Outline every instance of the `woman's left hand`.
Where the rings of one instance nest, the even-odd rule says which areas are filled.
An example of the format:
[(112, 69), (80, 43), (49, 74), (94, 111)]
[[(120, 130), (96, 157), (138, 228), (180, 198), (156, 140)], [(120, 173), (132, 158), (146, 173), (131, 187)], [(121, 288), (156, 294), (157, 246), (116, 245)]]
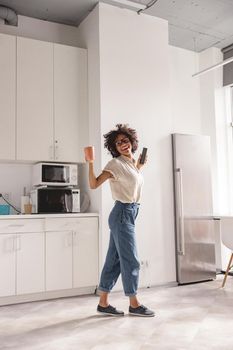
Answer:
[(140, 163), (140, 160), (142, 155), (141, 153), (137, 161), (136, 166), (139, 170), (147, 163), (148, 156), (146, 154), (146, 156), (145, 160), (143, 164)]

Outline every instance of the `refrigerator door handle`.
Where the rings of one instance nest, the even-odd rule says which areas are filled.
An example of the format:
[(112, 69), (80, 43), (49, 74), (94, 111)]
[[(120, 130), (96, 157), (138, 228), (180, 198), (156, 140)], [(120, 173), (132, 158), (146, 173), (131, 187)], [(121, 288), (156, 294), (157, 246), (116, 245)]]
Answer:
[(178, 174), (177, 179), (179, 194), (179, 202), (178, 209), (179, 207), (178, 218), (178, 223), (179, 247), (178, 254), (181, 255), (185, 255), (185, 251), (184, 232), (184, 221), (183, 202), (183, 189), (182, 174), (182, 170), (181, 168), (177, 168), (176, 170), (177, 176)]

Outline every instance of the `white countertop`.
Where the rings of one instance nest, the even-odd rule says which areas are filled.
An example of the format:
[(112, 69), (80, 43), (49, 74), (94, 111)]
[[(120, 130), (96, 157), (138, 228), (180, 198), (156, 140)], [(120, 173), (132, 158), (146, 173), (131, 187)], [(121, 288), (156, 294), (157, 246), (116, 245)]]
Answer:
[(95, 217), (100, 215), (97, 213), (68, 213), (66, 214), (27, 214), (9, 215), (0, 215), (0, 220), (9, 219), (30, 219), (49, 218), (68, 218), (87, 217)]

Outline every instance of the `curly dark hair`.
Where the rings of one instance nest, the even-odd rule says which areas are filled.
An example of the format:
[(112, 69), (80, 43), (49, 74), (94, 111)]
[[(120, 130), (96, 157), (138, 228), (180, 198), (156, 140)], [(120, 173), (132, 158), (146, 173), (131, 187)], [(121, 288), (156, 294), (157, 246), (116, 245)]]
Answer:
[(104, 147), (108, 149), (108, 150), (111, 154), (113, 158), (120, 156), (120, 154), (117, 150), (115, 142), (118, 135), (123, 134), (127, 137), (128, 137), (132, 146), (132, 154), (133, 152), (134, 154), (138, 147), (138, 139), (137, 135), (136, 130), (129, 127), (128, 124), (116, 124), (116, 129), (112, 130), (107, 133), (103, 135), (105, 139), (104, 143)]

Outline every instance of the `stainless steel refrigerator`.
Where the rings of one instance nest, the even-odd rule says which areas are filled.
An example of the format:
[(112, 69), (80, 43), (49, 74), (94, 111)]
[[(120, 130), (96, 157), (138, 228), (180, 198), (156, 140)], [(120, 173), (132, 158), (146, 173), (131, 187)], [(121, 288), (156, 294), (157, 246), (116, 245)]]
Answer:
[(175, 216), (176, 234), (176, 260), (177, 282), (181, 284), (210, 280), (216, 278), (215, 253), (215, 233), (214, 228), (215, 222), (213, 217), (210, 154), (210, 140), (209, 136), (197, 135), (173, 134), (172, 137), (173, 159)]

